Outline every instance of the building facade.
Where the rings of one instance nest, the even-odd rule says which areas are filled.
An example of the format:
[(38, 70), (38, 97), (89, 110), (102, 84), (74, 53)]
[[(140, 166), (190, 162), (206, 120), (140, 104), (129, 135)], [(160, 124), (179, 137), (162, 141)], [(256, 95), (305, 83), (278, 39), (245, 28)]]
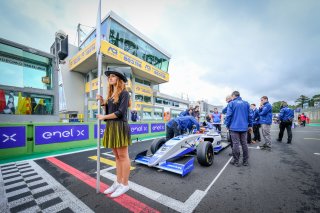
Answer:
[(4, 39), (0, 38), (0, 68), (1, 72), (0, 83), (0, 117), (1, 123), (12, 122), (50, 122), (59, 121), (58, 110), (58, 77), (55, 63), (55, 59), (53, 55)]
[(107, 90), (107, 78), (103, 73), (110, 67), (126, 67), (131, 73), (128, 77), (127, 88), (131, 96), (132, 104), (132, 109), (137, 110), (141, 118), (145, 120), (157, 120), (164, 117), (164, 113), (172, 108), (182, 111), (189, 107), (187, 102), (173, 97), (168, 99), (173, 100), (169, 105), (157, 103), (155, 101), (162, 97), (159, 91), (159, 85), (169, 81), (169, 74), (168, 72), (171, 55), (144, 35), (112, 11), (102, 20), (101, 29), (102, 38), (100, 51), (103, 55), (102, 76), (98, 77), (95, 45), (96, 39), (95, 28), (78, 47), (73, 46), (69, 44), (69, 55), (66, 61), (67, 63), (61, 66), (62, 81), (64, 86), (65, 100), (65, 109), (61, 112), (70, 113), (84, 114), (84, 121), (96, 120), (95, 116), (97, 112), (97, 103), (95, 98), (98, 90), (98, 81), (101, 80), (101, 86), (102, 96), (106, 98)]

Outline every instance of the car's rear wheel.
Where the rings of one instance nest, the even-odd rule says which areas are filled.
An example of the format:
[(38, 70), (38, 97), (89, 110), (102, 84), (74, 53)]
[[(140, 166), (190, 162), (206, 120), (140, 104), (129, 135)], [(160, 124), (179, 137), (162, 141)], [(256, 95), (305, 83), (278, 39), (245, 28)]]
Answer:
[(197, 147), (197, 159), (199, 163), (200, 164), (204, 166), (211, 166), (213, 164), (214, 156), (213, 148), (211, 143), (207, 141), (203, 141), (202, 143), (201, 141)]
[(152, 143), (150, 149), (152, 154), (154, 154), (166, 141), (166, 139), (164, 138), (157, 138), (159, 139), (155, 139)]

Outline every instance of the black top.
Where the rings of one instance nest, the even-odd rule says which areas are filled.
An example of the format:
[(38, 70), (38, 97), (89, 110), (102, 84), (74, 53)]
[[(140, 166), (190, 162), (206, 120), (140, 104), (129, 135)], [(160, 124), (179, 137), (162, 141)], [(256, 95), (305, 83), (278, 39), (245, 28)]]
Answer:
[[(127, 113), (129, 104), (129, 92), (125, 90), (124, 90), (119, 94), (119, 98), (118, 103), (113, 103), (113, 99), (108, 99), (108, 103), (107, 104), (105, 107), (105, 111), (106, 115), (109, 114), (116, 113), (114, 114), (118, 117), (114, 119), (107, 119), (110, 120), (114, 120), (127, 122), (128, 121), (127, 117)], [(105, 121), (107, 121), (106, 119)]]

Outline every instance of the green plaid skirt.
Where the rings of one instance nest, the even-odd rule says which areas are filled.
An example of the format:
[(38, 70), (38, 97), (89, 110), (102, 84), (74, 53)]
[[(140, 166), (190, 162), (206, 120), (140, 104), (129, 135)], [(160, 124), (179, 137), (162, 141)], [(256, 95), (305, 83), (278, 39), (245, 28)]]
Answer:
[(104, 132), (103, 141), (103, 146), (106, 148), (118, 148), (128, 146), (132, 144), (129, 124), (127, 122), (111, 120), (107, 120), (106, 124), (106, 128)]

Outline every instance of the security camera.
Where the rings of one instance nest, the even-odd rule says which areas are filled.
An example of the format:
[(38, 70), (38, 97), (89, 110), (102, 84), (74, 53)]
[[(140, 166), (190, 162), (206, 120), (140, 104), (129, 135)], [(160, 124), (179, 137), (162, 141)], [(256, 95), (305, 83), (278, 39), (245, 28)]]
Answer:
[(64, 39), (68, 36), (67, 35), (64, 31), (60, 30), (58, 30), (55, 35), (55, 36), (60, 39)]

